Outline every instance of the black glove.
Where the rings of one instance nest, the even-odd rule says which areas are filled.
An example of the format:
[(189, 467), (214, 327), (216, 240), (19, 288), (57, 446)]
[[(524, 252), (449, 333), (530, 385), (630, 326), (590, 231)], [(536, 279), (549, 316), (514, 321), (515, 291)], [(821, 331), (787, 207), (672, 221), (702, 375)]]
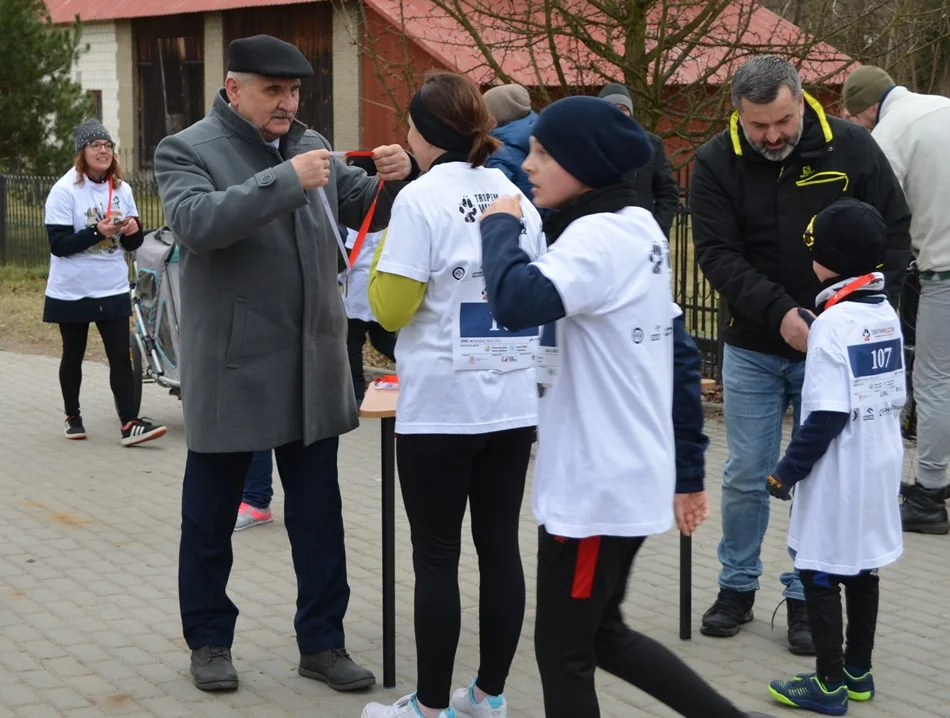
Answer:
[(786, 485), (778, 475), (772, 473), (767, 480), (767, 488), (770, 495), (781, 500), (786, 501), (791, 499), (791, 485)]

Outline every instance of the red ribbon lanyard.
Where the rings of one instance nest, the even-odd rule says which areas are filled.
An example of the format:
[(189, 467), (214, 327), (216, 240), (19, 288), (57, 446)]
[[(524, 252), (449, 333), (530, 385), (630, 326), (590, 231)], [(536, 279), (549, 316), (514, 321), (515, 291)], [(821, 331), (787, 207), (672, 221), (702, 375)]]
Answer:
[[(380, 179), (376, 193), (369, 209), (364, 219), (360, 228), (356, 239), (349, 255), (349, 264), (352, 269), (361, 250), (370, 227), (375, 213), (378, 198), (384, 185), (384, 181)], [(372, 157), (374, 151), (366, 150), (358, 151), (332, 152), (333, 156), (349, 158), (354, 157)]]
[(111, 211), (113, 195), (113, 184), (112, 179), (110, 176), (107, 181), (109, 186), (108, 201), (107, 205), (106, 212), (104, 219), (108, 219), (111, 215)]
[(846, 285), (839, 290), (825, 303), (824, 310), (829, 309), (843, 299), (854, 292), (875, 281), (876, 277), (872, 274), (867, 274)]

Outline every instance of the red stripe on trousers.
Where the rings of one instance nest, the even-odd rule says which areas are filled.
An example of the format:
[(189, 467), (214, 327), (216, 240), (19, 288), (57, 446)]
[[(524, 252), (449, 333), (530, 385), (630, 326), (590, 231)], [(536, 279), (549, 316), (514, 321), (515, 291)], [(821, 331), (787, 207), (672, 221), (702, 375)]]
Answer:
[(577, 599), (589, 599), (591, 596), (601, 539), (600, 535), (581, 539), (579, 543), (572, 589), (571, 597)]

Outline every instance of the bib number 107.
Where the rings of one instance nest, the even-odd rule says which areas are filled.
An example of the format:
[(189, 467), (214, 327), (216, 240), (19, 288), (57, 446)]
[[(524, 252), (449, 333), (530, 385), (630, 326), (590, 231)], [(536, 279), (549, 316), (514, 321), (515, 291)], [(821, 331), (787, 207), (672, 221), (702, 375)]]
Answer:
[(872, 350), (871, 354), (872, 364), (872, 369), (876, 370), (888, 368), (891, 360), (892, 350), (891, 346)]

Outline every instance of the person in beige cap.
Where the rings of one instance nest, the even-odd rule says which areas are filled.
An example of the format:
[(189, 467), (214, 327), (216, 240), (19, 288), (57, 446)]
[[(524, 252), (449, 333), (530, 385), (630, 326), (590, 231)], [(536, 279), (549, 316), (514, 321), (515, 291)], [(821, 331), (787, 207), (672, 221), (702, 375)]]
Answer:
[(486, 167), (500, 169), (529, 199), (533, 199), (532, 186), (522, 166), (529, 152), (529, 139), (533, 128), (538, 118), (537, 114), (532, 110), (530, 96), (526, 88), (518, 84), (495, 86), (484, 93), (483, 97), (498, 126), (490, 134), (503, 143), (502, 147), (489, 158)]
[(910, 489), (901, 508), (903, 530), (935, 534), (950, 533), (950, 520), (945, 503), (948, 493), (948, 465), (950, 461), (950, 333), (947, 329), (950, 324), (950, 216), (945, 207), (946, 198), (950, 195), (950, 146), (947, 142), (947, 130), (950, 126), (950, 98), (915, 93), (898, 84), (880, 67), (862, 66), (849, 75), (843, 89), (843, 102), (848, 118), (867, 128), (887, 157), (902, 187), (913, 214), (910, 232), (919, 275), (920, 293), (914, 336), (915, 346), (911, 387), (917, 410), (916, 438), (917, 442), (916, 482)]

